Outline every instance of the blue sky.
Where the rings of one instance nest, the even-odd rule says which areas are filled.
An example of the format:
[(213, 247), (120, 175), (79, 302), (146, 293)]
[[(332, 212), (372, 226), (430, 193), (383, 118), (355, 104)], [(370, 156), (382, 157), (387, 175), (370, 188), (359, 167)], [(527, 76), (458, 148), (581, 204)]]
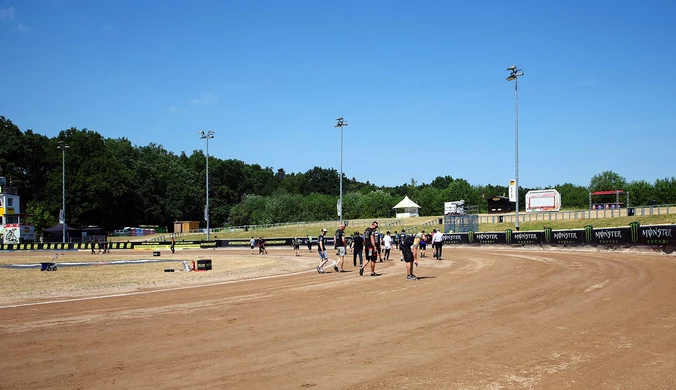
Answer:
[(19, 126), (52, 137), (68, 127), (87, 128), (110, 138), (126, 137), (135, 145), (159, 144), (176, 154), (205, 148), (197, 133), (200, 129), (216, 131), (208, 152), (221, 159), (233, 158), (291, 172), (304, 172), (315, 166), (340, 169), (340, 131), (334, 127), (336, 117), (344, 117), (343, 173), (364, 182), (392, 186), (410, 182), (427, 183), (444, 174), (464, 178), (473, 184), (507, 184), (514, 175), (514, 83), (506, 81), (508, 65), (518, 65), (526, 74), (519, 79), (519, 161), (521, 187), (543, 187), (567, 182), (586, 186), (593, 175), (610, 169), (630, 180), (649, 180), (675, 176), (673, 159), (676, 133), (676, 2), (671, 0), (621, 1), (296, 1), (112, 1), (0, 0), (0, 51), (3, 55), (0, 112)]

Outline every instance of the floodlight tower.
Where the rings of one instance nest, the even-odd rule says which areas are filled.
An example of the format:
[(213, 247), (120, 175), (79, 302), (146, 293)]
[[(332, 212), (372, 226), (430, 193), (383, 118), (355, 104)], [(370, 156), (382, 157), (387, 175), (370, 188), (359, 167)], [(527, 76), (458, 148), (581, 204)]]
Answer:
[(340, 186), (339, 205), (339, 209), (340, 225), (344, 224), (343, 223), (343, 211), (342, 196), (343, 192), (342, 187), (342, 180), (343, 172), (342, 174), (343, 160), (343, 127), (348, 126), (348, 123), (341, 117), (337, 119), (337, 124), (333, 127), (340, 128)]
[(210, 138), (214, 138), (214, 131), (210, 130), (206, 132), (202, 130), (198, 132), (201, 135), (200, 139), (206, 139), (206, 204), (204, 214), (207, 230), (207, 242), (210, 238), (210, 232), (209, 209), (209, 163), (209, 149), (208, 147)]
[(56, 147), (62, 151), (62, 208), (60, 218), (62, 225), (62, 241), (65, 245), (66, 241), (66, 227), (65, 208), (66, 210), (65, 203), (65, 150), (69, 148), (69, 145), (65, 144), (65, 141), (58, 141), (58, 146)]
[(518, 141), (518, 77), (523, 76), (524, 74), (521, 69), (516, 69), (518, 68), (514, 65), (507, 68), (510, 74), (506, 79), (508, 81), (515, 81), (515, 87), (514, 91), (515, 95), (515, 183), (516, 205), (516, 219), (515, 230), (519, 231), (519, 174), (519, 164)]

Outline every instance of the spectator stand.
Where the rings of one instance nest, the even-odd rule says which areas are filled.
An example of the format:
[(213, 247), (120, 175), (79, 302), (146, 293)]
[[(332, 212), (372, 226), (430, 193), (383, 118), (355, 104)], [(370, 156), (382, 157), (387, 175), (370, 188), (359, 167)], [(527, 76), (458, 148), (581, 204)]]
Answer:
[[(590, 192), (589, 200), (590, 210), (614, 210), (629, 207), (629, 193), (622, 190), (609, 190), (607, 191), (602, 191)], [(620, 196), (621, 194), (626, 196), (626, 203), (620, 202)], [(604, 201), (594, 201), (593, 197), (604, 197), (606, 198), (599, 198)], [(615, 195), (614, 201), (608, 201), (609, 197)]]

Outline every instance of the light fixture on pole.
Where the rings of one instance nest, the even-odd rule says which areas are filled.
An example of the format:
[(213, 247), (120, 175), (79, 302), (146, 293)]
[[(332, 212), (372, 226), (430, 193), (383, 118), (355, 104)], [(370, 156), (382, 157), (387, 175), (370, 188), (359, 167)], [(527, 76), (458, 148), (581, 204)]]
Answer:
[(66, 229), (65, 206), (65, 150), (69, 148), (69, 145), (65, 145), (65, 141), (58, 141), (58, 146), (56, 147), (62, 151), (62, 207), (59, 218), (60, 222), (62, 225), (62, 242), (66, 244)]
[(519, 230), (519, 192), (519, 164), (518, 141), (518, 77), (523, 76), (524, 74), (521, 69), (517, 69), (514, 65), (507, 68), (510, 74), (506, 79), (508, 81), (515, 81), (515, 129), (515, 182), (516, 204), (516, 213), (515, 215), (516, 219), (515, 230)]
[(210, 130), (206, 132), (202, 131), (197, 132), (201, 135), (200, 139), (206, 139), (206, 204), (204, 212), (204, 217), (206, 222), (207, 240), (208, 242), (210, 238), (210, 232), (209, 209), (209, 149), (208, 147), (210, 138), (214, 138), (214, 131)]
[(342, 196), (343, 192), (342, 187), (342, 180), (343, 172), (342, 174), (343, 158), (343, 127), (348, 126), (348, 123), (341, 117), (337, 119), (337, 124), (333, 127), (340, 128), (340, 186), (339, 205), (338, 209), (340, 220), (340, 225), (344, 224), (343, 223), (343, 209)]

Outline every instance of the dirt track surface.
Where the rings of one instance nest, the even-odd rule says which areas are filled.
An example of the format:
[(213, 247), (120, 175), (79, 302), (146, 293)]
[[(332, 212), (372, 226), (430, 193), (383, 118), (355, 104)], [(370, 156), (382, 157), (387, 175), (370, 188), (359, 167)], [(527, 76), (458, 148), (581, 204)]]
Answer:
[[(422, 280), (406, 282), (403, 263), (397, 259), (376, 265), (381, 277), (359, 276), (349, 261), (344, 274), (309, 272), (287, 276), (152, 293), (0, 309), (0, 389), (210, 389), (215, 388), (284, 389), (676, 389), (676, 257), (650, 254), (515, 250), (456, 249), (444, 248), (444, 260), (423, 259), (416, 273)], [(56, 301), (61, 297), (49, 295), (41, 301)], [(316, 254), (302, 253), (314, 262)], [(293, 258), (291, 250), (281, 252)]]

